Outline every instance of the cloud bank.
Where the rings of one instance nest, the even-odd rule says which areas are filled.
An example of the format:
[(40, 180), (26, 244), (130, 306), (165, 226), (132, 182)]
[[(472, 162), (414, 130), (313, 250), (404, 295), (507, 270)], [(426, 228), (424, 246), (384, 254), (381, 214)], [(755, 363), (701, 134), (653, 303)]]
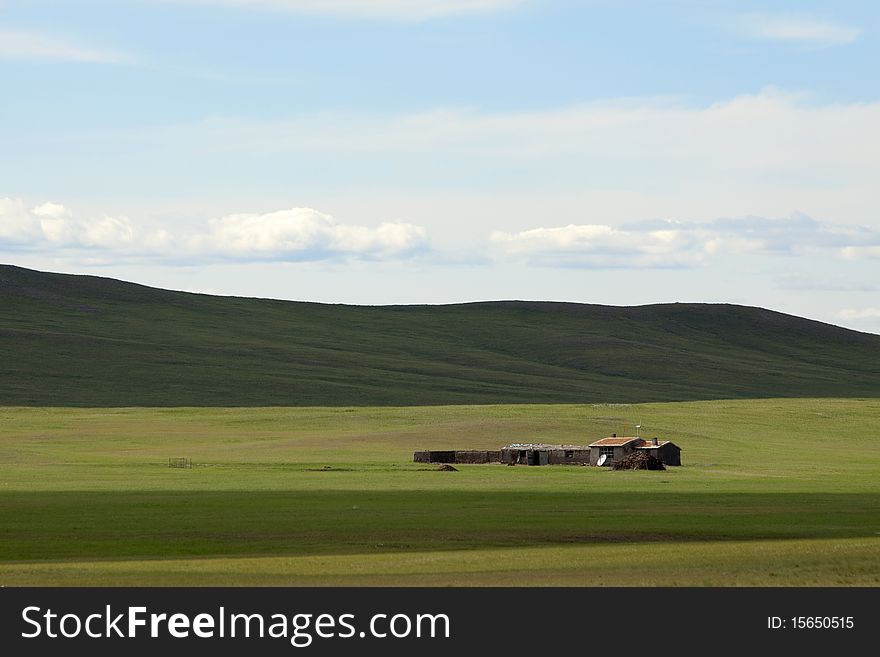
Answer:
[(798, 255), (821, 250), (833, 250), (839, 257), (854, 258), (880, 252), (880, 231), (862, 227), (846, 227), (824, 224), (802, 213), (796, 213), (785, 219), (770, 219), (762, 217), (727, 218), (704, 222), (684, 222), (665, 220), (639, 222), (616, 227), (600, 224), (570, 225), (550, 228), (542, 227), (516, 232), (494, 232), (491, 237), (492, 245), (506, 256), (524, 259), (529, 263), (541, 266), (604, 268), (657, 268), (698, 266), (723, 255)]
[(20, 199), (0, 198), (0, 249), (53, 252), (64, 251), (86, 251), (111, 253), (120, 258), (143, 257), (174, 260), (201, 261), (227, 260), (250, 261), (314, 261), (335, 258), (389, 259), (408, 257), (428, 249), (428, 238), (424, 228), (410, 224), (386, 222), (376, 227), (340, 224), (332, 217), (310, 208), (296, 208), (263, 214), (235, 214), (209, 220), (197, 230), (175, 230), (171, 228), (145, 229), (125, 217), (78, 218), (65, 206), (51, 202), (29, 207)]
[(163, 231), (144, 233), (138, 232), (127, 217), (106, 216), (87, 219), (76, 218), (70, 210), (60, 204), (49, 202), (28, 208), (21, 199), (0, 198), (0, 246), (16, 249), (53, 249), (62, 248), (131, 250), (160, 249), (167, 244), (169, 235)]
[(332, 217), (310, 208), (293, 208), (265, 214), (237, 214), (211, 220), (206, 236), (197, 238), (194, 242), (197, 251), (234, 258), (284, 260), (318, 260), (336, 256), (354, 256), (383, 259), (406, 256), (427, 248), (427, 236), (424, 228), (405, 223), (383, 223), (375, 228), (340, 224)]
[[(375, 226), (340, 223), (334, 217), (311, 208), (297, 207), (273, 212), (228, 214), (187, 227), (168, 225), (147, 227), (124, 216), (80, 217), (63, 205), (50, 201), (29, 207), (22, 199), (0, 197), (0, 250), (53, 253), (68, 252), (98, 252), (123, 259), (143, 257), (181, 262), (231, 261), (254, 262), (297, 262), (336, 259), (392, 260), (413, 257), (430, 251), (426, 228), (404, 222), (383, 222)], [(822, 223), (800, 212), (779, 220), (753, 216), (705, 221), (650, 220), (616, 225), (593, 223), (533, 228), (514, 232), (496, 230), (489, 235), (489, 245), (497, 257), (541, 266), (600, 268), (677, 268), (707, 265), (712, 259), (732, 255), (786, 256), (822, 253), (849, 260), (880, 257), (880, 230), (857, 226), (844, 226)]]

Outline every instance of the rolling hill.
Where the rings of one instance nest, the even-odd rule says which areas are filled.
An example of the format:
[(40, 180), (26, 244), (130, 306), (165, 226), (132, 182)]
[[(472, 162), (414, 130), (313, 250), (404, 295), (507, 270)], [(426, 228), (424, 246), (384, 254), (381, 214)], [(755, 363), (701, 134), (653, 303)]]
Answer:
[(671, 304), (623, 307), (562, 303), (506, 301), (435, 306), (348, 306), (201, 295), (157, 289), (105, 278), (44, 273), (12, 266), (0, 266), (0, 406), (330, 406), (572, 402), (607, 403), (765, 397), (880, 397), (880, 337), (762, 309), (722, 304)]

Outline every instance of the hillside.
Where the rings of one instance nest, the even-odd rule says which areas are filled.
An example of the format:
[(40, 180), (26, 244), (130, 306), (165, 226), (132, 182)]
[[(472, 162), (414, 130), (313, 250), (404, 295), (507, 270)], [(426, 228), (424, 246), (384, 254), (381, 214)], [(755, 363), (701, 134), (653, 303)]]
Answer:
[(675, 304), (628, 307), (516, 301), (433, 306), (348, 306), (211, 296), (161, 290), (104, 278), (43, 273), (11, 266), (0, 266), (0, 405), (151, 406), (391, 405), (546, 402), (630, 402), (760, 397), (819, 397), (880, 396), (880, 337), (757, 308), (711, 304)]

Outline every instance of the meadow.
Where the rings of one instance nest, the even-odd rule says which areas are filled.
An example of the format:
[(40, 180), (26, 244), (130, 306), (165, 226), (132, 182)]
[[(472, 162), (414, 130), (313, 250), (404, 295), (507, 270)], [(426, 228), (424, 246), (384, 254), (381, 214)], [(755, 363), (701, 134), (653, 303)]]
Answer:
[[(880, 399), (782, 399), (624, 404), (270, 408), (0, 408), (0, 585), (721, 585), (880, 586)], [(682, 448), (683, 466), (660, 472), (616, 472), (603, 467), (460, 465), (457, 473), (411, 462), (414, 449), (493, 448), (512, 442), (588, 443), (611, 433), (630, 433), (640, 421), (643, 435), (671, 439)], [(169, 457), (191, 457), (193, 469), (168, 468)]]

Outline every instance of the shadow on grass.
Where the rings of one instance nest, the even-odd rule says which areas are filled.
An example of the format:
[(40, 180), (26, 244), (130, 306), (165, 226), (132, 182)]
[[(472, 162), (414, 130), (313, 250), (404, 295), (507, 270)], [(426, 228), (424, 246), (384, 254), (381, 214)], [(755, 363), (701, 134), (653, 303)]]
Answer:
[(76, 492), (17, 492), (0, 494), (0, 562), (68, 559), (156, 558), (215, 556), (339, 554), (622, 542), (874, 537), (880, 529), (880, 494), (807, 494), (619, 493), (615, 494), (427, 491), (193, 492)]

